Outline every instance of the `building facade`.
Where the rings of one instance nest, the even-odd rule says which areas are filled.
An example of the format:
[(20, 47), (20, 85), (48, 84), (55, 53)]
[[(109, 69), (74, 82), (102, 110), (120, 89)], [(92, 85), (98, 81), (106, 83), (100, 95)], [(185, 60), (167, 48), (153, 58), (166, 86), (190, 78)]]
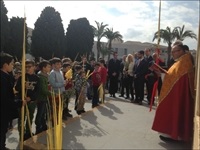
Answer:
[[(113, 52), (117, 52), (118, 54), (118, 58), (122, 58), (123, 55), (133, 54), (141, 50), (146, 50), (144, 49), (149, 48), (151, 52), (152, 55), (154, 53), (156, 48), (156, 44), (152, 43), (146, 43), (148, 42), (143, 43), (138, 41), (127, 41), (123, 43), (117, 42), (113, 42), (112, 45), (112, 50)], [(161, 52), (161, 56), (166, 62), (167, 60), (167, 47), (165, 46), (160, 45)], [(97, 53), (97, 43), (98, 42), (94, 41), (93, 49), (92, 50), (94, 54), (96, 59)], [(108, 58), (108, 56), (105, 56), (104, 59), (107, 60)], [(102, 58), (101, 52), (100, 55)]]

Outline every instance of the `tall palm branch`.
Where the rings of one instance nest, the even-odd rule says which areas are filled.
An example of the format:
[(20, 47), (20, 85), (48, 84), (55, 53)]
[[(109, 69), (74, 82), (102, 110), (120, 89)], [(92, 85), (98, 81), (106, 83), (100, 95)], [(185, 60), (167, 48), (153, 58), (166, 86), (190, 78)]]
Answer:
[(95, 37), (97, 37), (97, 60), (100, 56), (101, 46), (101, 41), (100, 41), (102, 37), (106, 36), (104, 34), (106, 25), (107, 26), (109, 25), (105, 24), (104, 26), (103, 22), (100, 23), (96, 21), (95, 22), (97, 26), (97, 28), (93, 26), (94, 34)]
[[(171, 32), (171, 28), (167, 26), (166, 29), (160, 29), (160, 40), (161, 38), (163, 41), (163, 43), (167, 43), (168, 45), (168, 50), (167, 52), (168, 56), (167, 63), (171, 62), (170, 61), (171, 55), (171, 45), (176, 38), (177, 29), (175, 27)], [(154, 40), (159, 38), (158, 35), (159, 35), (158, 33), (159, 31), (158, 31), (154, 33), (153, 42)]]
[(113, 28), (108, 29), (110, 28), (106, 28), (105, 35), (105, 36), (108, 40), (108, 48), (109, 52), (108, 57), (108, 61), (110, 59), (110, 55), (112, 51), (111, 48), (112, 50), (112, 42), (113, 40), (117, 40), (121, 42), (123, 42), (122, 38), (124, 37), (117, 31), (115, 31), (114, 33)]
[(197, 36), (194, 32), (190, 30), (186, 30), (184, 31), (185, 26), (183, 24), (182, 28), (178, 26), (179, 27), (175, 27), (176, 31), (176, 36), (177, 40), (179, 40), (183, 41), (184, 39), (190, 37), (188, 38), (196, 39), (197, 41)]

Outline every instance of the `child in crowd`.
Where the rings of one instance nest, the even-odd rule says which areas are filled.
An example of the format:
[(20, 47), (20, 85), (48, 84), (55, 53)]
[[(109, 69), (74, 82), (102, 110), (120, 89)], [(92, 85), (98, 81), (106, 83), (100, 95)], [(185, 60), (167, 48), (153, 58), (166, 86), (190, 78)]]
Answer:
[(49, 73), (51, 69), (51, 66), (49, 61), (44, 60), (40, 62), (38, 66), (40, 71), (38, 73), (39, 80), (39, 84), (37, 100), (37, 113), (35, 121), (36, 127), (36, 134), (37, 134), (43, 131), (47, 130), (47, 109), (46, 109), (48, 105), (48, 98), (51, 94), (49, 90), (48, 89), (48, 79)]
[(1, 101), (1, 110), (0, 108), (1, 114), (1, 119), (0, 126), (1, 124), (0, 133), (1, 134), (0, 137), (1, 137), (0, 142), (0, 149), (5, 150), (3, 149), (8, 149), (4, 146), (6, 146), (6, 134), (8, 129), (8, 125), (9, 121), (13, 119), (13, 115), (19, 114), (16, 106), (20, 107), (21, 105), (21, 103), (15, 103), (14, 100), (14, 93), (13, 89), (14, 85), (14, 80), (12, 74), (9, 74), (12, 72), (14, 63), (14, 60), (12, 56), (6, 53), (2, 53), (4, 52), (0, 53), (0, 65), (1, 71), (0, 69), (1, 79), (0, 85), (1, 89), (1, 95), (0, 93)]
[(78, 64), (75, 68), (76, 70), (75, 85), (76, 96), (75, 103), (75, 110), (76, 110), (78, 115), (80, 115), (80, 114), (85, 112), (84, 107), (86, 97), (87, 89), (87, 81), (85, 77), (85, 72), (83, 71), (81, 66), (79, 65)]
[[(59, 93), (60, 91), (61, 99), (62, 101), (64, 101), (63, 103), (65, 103), (65, 101), (64, 101), (65, 99), (63, 99), (63, 93), (65, 90), (66, 83), (64, 79), (63, 72), (61, 71), (62, 63), (60, 58), (57, 58), (56, 57), (51, 60), (51, 63), (53, 68), (51, 71), (49, 76), (49, 82), (52, 89), (55, 94), (56, 97)], [(63, 114), (63, 119), (66, 119)]]
[[(26, 69), (25, 80), (25, 98), (23, 98), (27, 101), (28, 111), (29, 109), (29, 114), (31, 126), (32, 129), (32, 123), (36, 106), (36, 100), (38, 93), (38, 88), (39, 78), (35, 73), (35, 62), (32, 60), (26, 60), (25, 64)], [(25, 117), (26, 117), (24, 125), (25, 125), (24, 140), (25, 140), (31, 137), (31, 130), (29, 127), (28, 121), (27, 117), (28, 119), (27, 113), (25, 108)], [(18, 90), (17, 96), (19, 99), (23, 99), (22, 96), (22, 86), (21, 82), (22, 78), (20, 76), (17, 82), (15, 88), (17, 92)], [(18, 129), (21, 136), (21, 113), (18, 120)]]
[(100, 74), (101, 78), (101, 83), (103, 87), (103, 99), (100, 101), (104, 102), (105, 98), (105, 90), (107, 78), (107, 68), (105, 66), (105, 60), (104, 59), (100, 59), (99, 61), (100, 65), (99, 70), (98, 70)]
[(71, 68), (71, 66), (69, 62), (67, 62), (63, 64), (62, 68), (63, 76), (65, 80), (66, 83), (65, 90), (63, 93), (63, 97), (65, 100), (63, 101), (65, 101), (64, 105), (63, 116), (66, 120), (67, 118), (68, 117), (73, 117), (72, 114), (69, 113), (70, 111), (68, 108), (70, 98), (74, 93), (72, 81), (72, 77), (70, 80), (70, 78), (66, 78), (66, 74)]
[[(16, 83), (16, 82), (21, 75), (21, 66), (20, 62), (15, 62), (14, 67), (12, 72), (10, 72), (11, 76), (15, 77), (14, 78), (13, 81), (14, 79), (14, 87)], [(9, 123), (9, 129), (12, 129), (13, 127), (13, 119), (11, 119)], [(14, 93), (16, 97), (16, 92), (14, 89)]]
[(59, 90), (60, 90), (60, 94), (61, 93), (65, 91), (65, 82), (62, 71), (61, 70), (62, 64), (60, 58), (53, 58), (52, 62), (51, 60), (52, 66), (53, 68), (52, 69), (49, 76), (49, 82), (53, 90), (57, 95)]
[(13, 68), (13, 73), (15, 80), (16, 82), (17, 80), (21, 75), (21, 66), (20, 62), (15, 62), (14, 69)]
[(99, 70), (98, 72), (100, 65), (98, 62), (96, 64), (95, 62), (94, 69), (93, 73), (91, 77), (92, 77), (93, 94), (92, 104), (92, 108), (99, 106), (99, 94), (98, 89), (101, 83), (101, 76)]

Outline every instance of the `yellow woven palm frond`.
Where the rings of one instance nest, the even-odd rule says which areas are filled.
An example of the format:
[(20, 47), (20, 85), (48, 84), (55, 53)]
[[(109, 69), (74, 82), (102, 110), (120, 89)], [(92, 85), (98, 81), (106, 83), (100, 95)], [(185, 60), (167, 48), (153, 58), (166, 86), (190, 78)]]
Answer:
[(33, 137), (32, 130), (31, 122), (30, 119), (30, 115), (27, 103), (25, 106), (27, 118), (28, 124), (29, 129), (31, 137)]
[(56, 131), (56, 138), (57, 136), (56, 141), (57, 146), (56, 144), (56, 149), (62, 149), (62, 114), (63, 110), (62, 112), (63, 104), (61, 97), (60, 92), (59, 90), (59, 100), (58, 104), (59, 102), (58, 107), (58, 111), (57, 109), (58, 113), (58, 124), (57, 124), (55, 129)]
[[(51, 150), (52, 149), (62, 149), (62, 120), (63, 104), (63, 100), (62, 102), (60, 91), (59, 91), (58, 95), (52, 94), (52, 105), (47, 109), (48, 115), (47, 114), (48, 122), (47, 139), (47, 149)], [(56, 96), (58, 96), (58, 101), (56, 104)], [(52, 109), (49, 108), (52, 107)]]
[(46, 132), (47, 134), (47, 148), (48, 150), (54, 147), (51, 145), (53, 140), (52, 139), (53, 135), (52, 137), (52, 133), (51, 130), (52, 132), (51, 121), (51, 113), (50, 109), (48, 108), (50, 108), (50, 104), (48, 102), (49, 107), (47, 105), (47, 122), (48, 128)]
[(103, 103), (103, 96), (104, 98), (103, 93), (104, 95), (103, 88), (103, 84), (101, 84), (98, 88), (99, 93), (99, 97)]
[(93, 74), (93, 72), (91, 73), (90, 74), (86, 76), (86, 80), (87, 79)]
[(86, 77), (88, 77), (90, 72), (90, 70), (88, 70), (86, 74)]
[(73, 73), (72, 74), (72, 69), (68, 70), (65, 74), (66, 79), (72, 79)]

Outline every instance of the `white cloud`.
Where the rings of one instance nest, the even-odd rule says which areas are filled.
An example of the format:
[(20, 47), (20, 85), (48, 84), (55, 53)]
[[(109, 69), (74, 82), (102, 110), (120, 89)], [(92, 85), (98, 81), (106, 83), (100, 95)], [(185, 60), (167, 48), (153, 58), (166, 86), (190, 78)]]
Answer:
[[(23, 17), (24, 15), (24, 7), (25, 5), (27, 19), (27, 23), (29, 27), (34, 28), (34, 24), (40, 15), (43, 9), (47, 6), (51, 6), (55, 8), (61, 15), (63, 22), (65, 31), (71, 19), (77, 19), (82, 17), (86, 17), (89, 21), (91, 25), (96, 26), (95, 21), (102, 22), (109, 25), (108, 27), (113, 27), (114, 31), (118, 31), (124, 36), (124, 41), (131, 40), (139, 41), (144, 42), (152, 42), (153, 35), (158, 29), (158, 25), (159, 1), (153, 1), (4, 1), (5, 5), (8, 10), (8, 17), (16, 16)], [(161, 28), (164, 29), (168, 26), (172, 28), (179, 26), (185, 25), (185, 29), (194, 31), (197, 35), (198, 28), (199, 16), (197, 12), (199, 12), (199, 7), (189, 7), (190, 3), (194, 6), (197, 2), (189, 2), (184, 1), (180, 3), (177, 1), (162, 1), (161, 6), (162, 6), (161, 19)], [(190, 39), (186, 39), (184, 43), (188, 44), (191, 49), (196, 49), (197, 45), (197, 41)], [(102, 40), (106, 41), (105, 39)]]

